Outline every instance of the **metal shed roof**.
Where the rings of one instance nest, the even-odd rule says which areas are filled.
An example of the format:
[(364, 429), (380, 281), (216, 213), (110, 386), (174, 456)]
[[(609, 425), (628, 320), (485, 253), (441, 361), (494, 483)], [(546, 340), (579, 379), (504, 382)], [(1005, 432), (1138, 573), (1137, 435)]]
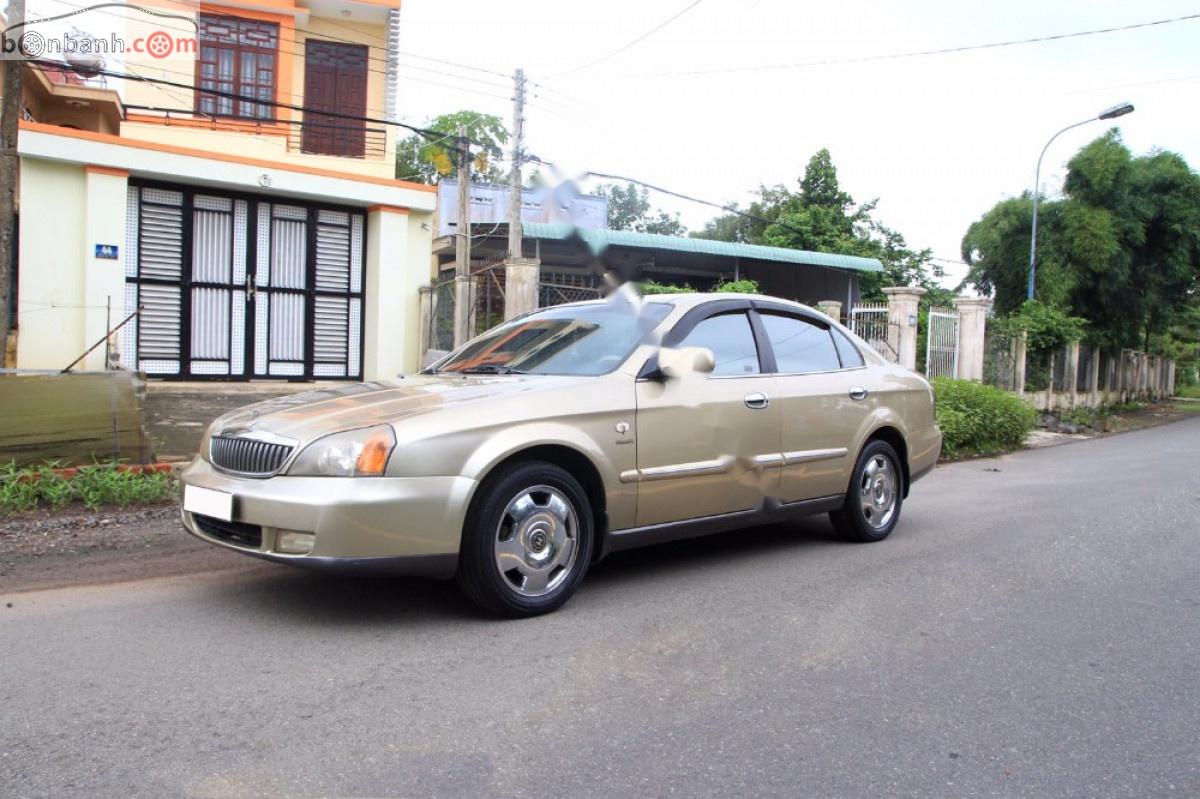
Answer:
[(523, 235), (544, 240), (565, 240), (575, 235), (585, 242), (593, 255), (598, 255), (610, 246), (681, 252), (755, 260), (798, 264), (867, 272), (882, 272), (884, 267), (878, 259), (853, 256), (685, 237), (678, 237), (621, 230), (577, 228), (569, 224), (524, 222)]

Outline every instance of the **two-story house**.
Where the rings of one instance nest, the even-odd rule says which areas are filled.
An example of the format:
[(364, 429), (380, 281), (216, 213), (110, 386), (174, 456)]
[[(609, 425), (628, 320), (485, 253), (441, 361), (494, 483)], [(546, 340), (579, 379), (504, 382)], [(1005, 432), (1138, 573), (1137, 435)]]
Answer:
[[(418, 287), (427, 280), (436, 195), (431, 187), (393, 179), (397, 127), (362, 119), (394, 120), (399, 0), (227, 0), (211, 4), (154, 3), (155, 14), (108, 7), (93, 10), (118, 28), (125, 54), (108, 65), (147, 80), (107, 78), (107, 88), (68, 71), (25, 65), (25, 119), (20, 123), (19, 240), (16, 366), (61, 369), (105, 334), (106, 329), (140, 308), (140, 314), (114, 338), (121, 365), (153, 377), (197, 379), (371, 379), (391, 376), (417, 366)], [(102, 347), (81, 368), (104, 368)]]

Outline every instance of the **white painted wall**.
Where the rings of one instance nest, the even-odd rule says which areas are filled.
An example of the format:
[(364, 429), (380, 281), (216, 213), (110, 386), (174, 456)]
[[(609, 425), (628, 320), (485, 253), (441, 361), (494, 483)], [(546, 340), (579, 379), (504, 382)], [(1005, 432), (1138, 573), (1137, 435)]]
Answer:
[[(84, 328), (86, 335), (84, 349), (102, 337), (110, 324), (115, 326), (136, 309), (125, 307), (125, 271), (124, 267), (125, 229), (127, 210), (127, 177), (95, 172), (85, 172), (84, 266), (83, 271), (86, 305)], [(105, 348), (101, 346), (87, 357), (79, 368), (97, 370), (105, 369)], [(95, 258), (96, 244), (118, 245), (120, 257), (116, 260)], [(111, 314), (106, 316), (106, 303), (111, 300)]]
[[(416, 344), (409, 342), (417, 337), (420, 314), (417, 301), (420, 278), (415, 283), (409, 274), (414, 264), (405, 264), (409, 251), (409, 215), (383, 209), (371, 212), (367, 219), (364, 348), (363, 372), (366, 379), (390, 379), (411, 368), (415, 361)], [(424, 277), (425, 263), (413, 260), (419, 271)], [(405, 299), (410, 293), (413, 299), (411, 312), (406, 306)]]
[(87, 196), (85, 175), (82, 166), (22, 158), (20, 180), (20, 203), (19, 282), (17, 304), (18, 337), (17, 364), (19, 368), (62, 369), (85, 350), (88, 334), (85, 306), (90, 303), (85, 276), (85, 225)]

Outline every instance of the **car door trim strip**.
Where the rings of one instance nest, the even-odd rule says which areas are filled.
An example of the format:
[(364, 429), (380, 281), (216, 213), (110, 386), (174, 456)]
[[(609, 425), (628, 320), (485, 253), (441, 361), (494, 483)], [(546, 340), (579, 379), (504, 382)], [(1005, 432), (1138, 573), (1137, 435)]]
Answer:
[(848, 449), (844, 447), (801, 451), (794, 451), (782, 453), (782, 457), (785, 465), (790, 465), (834, 459), (842, 457), (848, 453)]
[(619, 478), (622, 483), (636, 482), (644, 482), (689, 477), (724, 474), (730, 471), (736, 459), (731, 455), (726, 455), (710, 460), (653, 467), (637, 470), (628, 470), (621, 473)]

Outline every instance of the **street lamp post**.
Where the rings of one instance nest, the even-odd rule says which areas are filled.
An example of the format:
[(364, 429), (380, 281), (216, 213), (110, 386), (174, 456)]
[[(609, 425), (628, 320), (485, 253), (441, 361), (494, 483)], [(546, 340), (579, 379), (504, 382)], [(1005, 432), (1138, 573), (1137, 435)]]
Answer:
[(1051, 143), (1060, 135), (1065, 132), (1093, 121), (1113, 119), (1134, 112), (1134, 104), (1126, 102), (1112, 107), (1105, 110), (1098, 115), (1067, 126), (1055, 133), (1044, 146), (1039, 156), (1036, 169), (1033, 196), (1033, 210), (1030, 261), (1028, 275), (1027, 299), (1033, 299), (1035, 287), (1036, 257), (1040, 171), (1042, 160)]

